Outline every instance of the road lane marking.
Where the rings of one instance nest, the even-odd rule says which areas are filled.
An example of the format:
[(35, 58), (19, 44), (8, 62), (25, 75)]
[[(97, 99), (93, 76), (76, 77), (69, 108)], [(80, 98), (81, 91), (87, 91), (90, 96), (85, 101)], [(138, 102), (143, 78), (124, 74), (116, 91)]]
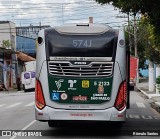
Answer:
[(25, 106), (27, 107), (35, 105), (35, 102), (32, 102), (26, 105)]
[(141, 108), (146, 108), (146, 107), (143, 103), (139, 102), (136, 102), (137, 106)]
[(7, 104), (1, 104), (0, 107), (2, 107), (6, 105)]
[[(38, 120), (33, 120), (33, 121), (20, 130), (21, 131), (23, 131), (27, 129), (37, 121)], [(9, 139), (14, 139), (18, 136), (13, 136)]]
[(18, 102), (20, 103), (15, 103), (5, 108), (12, 108), (21, 104), (23, 102)]
[(154, 115), (153, 116), (149, 115), (145, 115), (133, 114), (126, 114), (126, 118), (129, 119), (140, 119), (149, 120), (153, 119), (156, 120), (160, 120), (160, 116)]
[(38, 120), (33, 120), (33, 121), (23, 128), (22, 131), (27, 129), (37, 121)]

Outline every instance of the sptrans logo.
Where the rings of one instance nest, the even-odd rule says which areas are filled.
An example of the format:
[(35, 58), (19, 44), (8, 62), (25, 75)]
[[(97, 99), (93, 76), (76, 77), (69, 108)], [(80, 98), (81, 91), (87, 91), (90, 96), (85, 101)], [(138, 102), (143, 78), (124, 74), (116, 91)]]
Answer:
[(74, 84), (78, 83), (77, 82), (77, 80), (68, 80), (69, 86), (68, 90), (77, 90), (77, 88), (74, 88)]
[(82, 88), (89, 88), (89, 81), (87, 80), (83, 80), (82, 83)]

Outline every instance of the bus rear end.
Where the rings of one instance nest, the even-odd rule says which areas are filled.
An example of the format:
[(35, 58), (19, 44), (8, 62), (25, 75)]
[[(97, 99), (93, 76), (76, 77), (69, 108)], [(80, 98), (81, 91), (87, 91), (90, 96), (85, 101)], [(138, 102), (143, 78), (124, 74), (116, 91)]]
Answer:
[(107, 26), (99, 24), (83, 24), (79, 25), (75, 24), (71, 24), (47, 29), (40, 31), (38, 39), (36, 74), (36, 119), (40, 121), (48, 121), (50, 126), (51, 126), (53, 122), (60, 121), (121, 121), (125, 121), (126, 111), (126, 51), (123, 31), (112, 29)]

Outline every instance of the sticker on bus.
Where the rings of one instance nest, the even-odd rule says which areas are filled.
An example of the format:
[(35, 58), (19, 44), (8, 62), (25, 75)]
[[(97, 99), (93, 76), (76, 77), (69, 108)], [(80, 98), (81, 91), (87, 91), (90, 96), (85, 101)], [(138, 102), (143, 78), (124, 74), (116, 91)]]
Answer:
[(77, 80), (68, 80), (69, 86), (68, 90), (76, 90), (78, 89), (74, 87), (74, 84), (78, 83), (77, 82)]
[(87, 96), (83, 96), (79, 95), (80, 96), (74, 96), (72, 97), (74, 101), (87, 101), (88, 96), (87, 98)]
[(66, 93), (62, 93), (61, 96), (62, 101), (63, 100), (67, 100), (68, 96)]
[(89, 88), (89, 81), (87, 80), (83, 80), (82, 83), (82, 88)]
[(101, 85), (99, 85), (98, 88), (98, 93), (102, 94), (103, 92), (104, 94), (104, 87)]
[(52, 93), (52, 100), (59, 100), (59, 93)]

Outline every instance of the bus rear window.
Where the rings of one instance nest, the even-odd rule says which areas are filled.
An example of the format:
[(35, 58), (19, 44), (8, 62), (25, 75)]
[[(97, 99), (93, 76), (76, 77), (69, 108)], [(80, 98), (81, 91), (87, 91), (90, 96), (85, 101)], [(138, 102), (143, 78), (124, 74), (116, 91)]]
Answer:
[(97, 34), (91, 35), (75, 35), (65, 34), (61, 34), (54, 30), (50, 30), (47, 32), (46, 30), (46, 46), (47, 56), (61, 56), (80, 57), (114, 57), (114, 53), (117, 46), (117, 34), (114, 32), (116, 31), (110, 31), (103, 33), (105, 34), (101, 34), (95, 35)]
[(29, 79), (30, 78), (30, 74), (29, 73), (25, 73), (24, 76), (25, 79)]

